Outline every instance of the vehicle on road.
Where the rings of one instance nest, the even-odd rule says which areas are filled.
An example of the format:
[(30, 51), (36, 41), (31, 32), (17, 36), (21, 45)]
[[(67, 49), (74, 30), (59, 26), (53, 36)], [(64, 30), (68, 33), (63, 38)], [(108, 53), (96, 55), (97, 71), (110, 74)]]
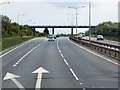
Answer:
[(97, 35), (97, 40), (104, 40), (104, 39), (103, 35)]
[(56, 35), (57, 39), (59, 36), (60, 35)]
[(49, 35), (48, 37), (48, 41), (54, 41), (55, 39), (54, 40), (54, 35)]
[(55, 40), (57, 38), (55, 34), (54, 37)]
[(82, 34), (78, 34), (80, 35), (76, 36), (79, 40), (80, 39), (84, 36)]

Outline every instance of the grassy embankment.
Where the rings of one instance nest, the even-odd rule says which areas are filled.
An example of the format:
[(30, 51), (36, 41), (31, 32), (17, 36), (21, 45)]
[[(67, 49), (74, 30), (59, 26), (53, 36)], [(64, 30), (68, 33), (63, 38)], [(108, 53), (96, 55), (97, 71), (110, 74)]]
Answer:
[(120, 37), (112, 37), (108, 36), (110, 37), (103, 37), (107, 40), (118, 41), (120, 42)]
[(33, 38), (32, 36), (27, 36), (23, 37), (17, 37), (3, 38), (2, 41), (2, 45), (0, 42), (0, 50), (4, 50), (11, 47), (21, 43), (25, 41), (29, 40)]

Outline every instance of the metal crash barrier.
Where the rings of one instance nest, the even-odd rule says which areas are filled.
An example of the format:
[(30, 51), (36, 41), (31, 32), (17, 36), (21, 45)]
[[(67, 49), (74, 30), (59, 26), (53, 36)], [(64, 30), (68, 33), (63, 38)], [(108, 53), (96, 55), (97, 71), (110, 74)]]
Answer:
[(89, 48), (102, 54), (106, 55), (115, 59), (120, 60), (120, 46), (116, 45), (113, 45), (105, 43), (93, 41), (91, 39), (91, 41), (84, 39), (71, 36), (70, 35), (69, 39), (77, 43), (85, 46)]

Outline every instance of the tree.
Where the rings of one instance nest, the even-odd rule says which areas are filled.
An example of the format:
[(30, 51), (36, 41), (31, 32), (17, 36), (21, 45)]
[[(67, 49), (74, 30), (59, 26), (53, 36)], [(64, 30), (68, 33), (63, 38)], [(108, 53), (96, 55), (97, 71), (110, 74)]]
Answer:
[[(93, 35), (102, 34), (104, 36), (109, 36), (112, 37), (110, 36), (115, 37), (120, 37), (120, 35), (118, 35), (120, 31), (119, 29), (119, 25), (120, 23), (119, 22), (115, 22), (107, 21), (109, 22), (105, 22), (98, 24), (99, 25), (95, 27), (97, 28), (92, 28), (91, 31), (92, 36)], [(89, 30), (84, 33), (87, 35), (89, 35)]]
[(11, 23), (10, 25), (11, 21), (8, 16), (6, 16), (0, 15), (0, 17), (2, 20), (2, 34), (3, 32), (2, 37), (10, 37), (11, 35), (11, 30), (10, 32), (11, 27)]
[(19, 25), (19, 24), (15, 22), (11, 23), (11, 21), (8, 16), (6, 16), (0, 15), (0, 17), (2, 25), (2, 36), (3, 38), (12, 37), (18, 37), (22, 36), (20, 37), (25, 36), (32, 36), (33, 34), (32, 28), (31, 30), (28, 25)]

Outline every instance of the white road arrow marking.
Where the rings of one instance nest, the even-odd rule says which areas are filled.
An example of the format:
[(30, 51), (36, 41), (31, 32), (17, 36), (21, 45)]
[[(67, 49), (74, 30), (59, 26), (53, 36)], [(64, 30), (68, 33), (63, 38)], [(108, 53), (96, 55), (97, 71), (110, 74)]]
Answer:
[(20, 76), (13, 74), (8, 72), (5, 76), (3, 80), (6, 80), (11, 79), (18, 87), (19, 88), (22, 90), (26, 90), (24, 88), (15, 78), (19, 78)]
[(41, 88), (41, 84), (42, 76), (43, 73), (48, 73), (50, 72), (46, 70), (42, 67), (39, 68), (31, 73), (37, 73), (38, 74), (37, 78), (36, 87), (35, 86), (36, 90), (37, 90)]

